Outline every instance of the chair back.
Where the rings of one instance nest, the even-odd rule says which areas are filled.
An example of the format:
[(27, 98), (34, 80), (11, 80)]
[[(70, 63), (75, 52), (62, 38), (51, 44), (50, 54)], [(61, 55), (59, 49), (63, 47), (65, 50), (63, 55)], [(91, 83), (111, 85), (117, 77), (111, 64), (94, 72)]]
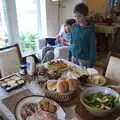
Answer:
[(0, 48), (0, 68), (1, 76), (4, 77), (16, 72), (18, 72), (21, 62), (22, 64), (22, 59), (20, 51), (18, 44), (17, 44), (3, 48)]
[(120, 54), (116, 53), (109, 53), (108, 60), (105, 71), (104, 72), (105, 77), (109, 79), (113, 80), (120, 83)]

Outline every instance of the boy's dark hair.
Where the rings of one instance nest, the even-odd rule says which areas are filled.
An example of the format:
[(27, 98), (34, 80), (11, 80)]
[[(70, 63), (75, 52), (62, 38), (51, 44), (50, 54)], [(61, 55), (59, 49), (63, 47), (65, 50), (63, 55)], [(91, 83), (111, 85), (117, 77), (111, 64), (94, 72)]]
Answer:
[(74, 12), (73, 10), (74, 13), (78, 12), (84, 15), (85, 16), (87, 16), (89, 9), (88, 11), (88, 6), (87, 5), (83, 3), (81, 3), (77, 4), (74, 8)]
[(65, 25), (69, 25), (72, 26), (72, 24), (76, 22), (75, 19), (68, 19), (65, 21)]

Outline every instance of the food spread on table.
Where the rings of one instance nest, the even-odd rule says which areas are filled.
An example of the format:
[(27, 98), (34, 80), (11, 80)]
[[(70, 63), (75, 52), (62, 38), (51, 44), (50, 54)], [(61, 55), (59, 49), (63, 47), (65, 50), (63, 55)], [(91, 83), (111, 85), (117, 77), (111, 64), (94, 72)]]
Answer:
[(16, 74), (14, 74), (12, 75), (1, 79), (0, 82), (1, 87), (5, 89), (6, 91), (10, 91), (16, 88), (17, 87), (21, 86), (22, 85), (25, 83), (24, 79)]
[[(77, 97), (77, 93), (76, 95), (75, 92), (80, 86), (85, 86), (89, 87), (94, 86), (101, 86), (105, 85), (107, 81), (104, 76), (96, 74), (89, 75), (89, 74), (86, 68), (81, 68), (78, 66), (71, 66), (62, 60), (52, 60), (45, 65), (45, 64), (41, 64), (37, 67), (36, 72), (37, 70), (37, 78), (38, 82), (37, 83), (41, 82), (45, 83), (45, 88), (46, 90), (51, 92), (50, 94), (48, 91), (49, 97), (50, 98), (51, 98), (52, 95), (52, 99), (58, 102), (60, 102), (60, 101), (64, 102), (65, 100), (66, 99), (71, 100), (72, 93), (73, 95), (74, 93)], [(63, 116), (64, 119), (59, 119), (61, 110), (63, 114), (65, 114), (61, 107), (55, 102), (43, 97), (38, 97), (30, 96), (32, 97), (24, 98), (19, 104), (18, 102), (16, 113), (16, 117), (21, 120), (66, 120)], [(109, 110), (110, 110), (116, 107), (118, 102), (118, 98), (115, 97), (110, 94), (104, 94), (100, 92), (99, 92), (89, 95), (84, 98), (84, 102), (90, 107), (94, 109), (102, 111)], [(5, 79), (0, 80), (0, 85), (7, 91), (9, 91), (25, 83), (24, 79), (16, 74), (10, 76), (3, 78)], [(113, 85), (109, 86), (107, 87), (109, 87), (120, 92), (119, 85), (118, 87)], [(4, 120), (1, 116), (0, 120)], [(21, 102), (23, 102), (24, 103), (22, 105)], [(46, 94), (44, 95), (48, 97)], [(24, 102), (25, 98), (26, 102)], [(61, 97), (64, 96), (63, 98)]]
[(97, 110), (97, 109), (102, 111), (107, 110), (111, 110), (111, 109), (116, 107), (116, 106), (119, 101), (117, 100), (119, 99), (114, 96), (110, 94), (105, 94), (98, 92), (96, 93), (95, 93), (85, 97), (84, 100), (85, 103), (89, 106)]
[[(16, 115), (17, 119), (24, 120), (65, 120), (65, 114), (63, 110), (57, 103), (52, 100), (49, 99), (45, 97), (37, 96), (29, 96), (31, 97), (23, 98), (23, 100), (18, 103), (16, 109)], [(61, 114), (62, 116), (59, 115)]]

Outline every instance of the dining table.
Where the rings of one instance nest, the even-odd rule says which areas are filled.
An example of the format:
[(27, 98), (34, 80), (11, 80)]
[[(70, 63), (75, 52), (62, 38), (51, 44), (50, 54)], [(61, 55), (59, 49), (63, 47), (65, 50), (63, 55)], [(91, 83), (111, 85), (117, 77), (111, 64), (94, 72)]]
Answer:
[[(28, 94), (28, 96), (34, 95), (45, 96), (43, 85), (44, 84), (39, 85), (37, 80), (37, 76), (32, 76), (32, 77), (28, 75), (23, 75), (22, 77), (24, 78), (25, 82), (25, 84), (24, 85), (9, 92), (6, 92), (1, 86), (0, 89), (0, 108), (4, 113), (8, 119), (9, 120), (16, 120), (15, 115), (15, 107), (17, 102), (19, 102), (21, 95), (21, 99), (25, 96), (21, 94), (24, 92), (22, 91), (26, 91), (26, 94)], [(66, 116), (65, 120), (115, 120), (119, 115), (120, 117), (120, 110), (117, 110), (109, 115), (101, 118), (102, 117), (96, 117), (90, 114), (81, 103), (80, 100), (80, 94), (82, 91), (81, 87), (79, 87), (78, 91), (77, 96), (72, 99), (68, 102), (64, 103), (59, 103), (64, 110), (66, 114)], [(91, 74), (100, 74), (93, 68), (88, 68), (88, 73)], [(66, 60), (64, 60), (65, 62), (71, 66), (79, 66), (73, 63)], [(118, 84), (112, 80), (107, 80), (107, 85), (112, 84)], [(15, 99), (11, 96), (18, 96)], [(7, 98), (10, 98), (10, 100), (6, 101)], [(18, 72), (17, 74), (19, 74)], [(10, 108), (11, 107), (13, 108)]]

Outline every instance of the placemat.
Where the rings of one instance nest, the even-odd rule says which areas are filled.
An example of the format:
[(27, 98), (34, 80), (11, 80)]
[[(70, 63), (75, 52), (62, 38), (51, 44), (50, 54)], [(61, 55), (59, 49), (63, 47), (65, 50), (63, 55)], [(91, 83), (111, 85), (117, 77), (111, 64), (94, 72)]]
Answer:
[(18, 101), (22, 99), (24, 97), (30, 96), (34, 94), (29, 90), (27, 89), (18, 93), (8, 97), (2, 100), (3, 103), (8, 107), (10, 111), (14, 114), (15, 110), (15, 107)]
[(0, 110), (0, 116), (2, 116), (4, 120), (9, 120), (1, 109)]

